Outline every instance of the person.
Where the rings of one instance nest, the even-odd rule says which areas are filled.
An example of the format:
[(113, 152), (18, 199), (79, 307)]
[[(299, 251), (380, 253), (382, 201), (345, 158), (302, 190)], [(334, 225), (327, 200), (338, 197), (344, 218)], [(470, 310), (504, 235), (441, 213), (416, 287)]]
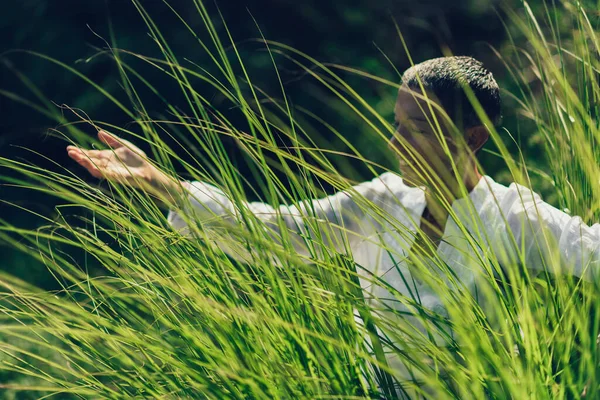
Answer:
[[(579, 216), (571, 216), (545, 202), (533, 191), (516, 183), (505, 186), (478, 172), (477, 155), (490, 136), (489, 126), (499, 123), (501, 115), (499, 88), (491, 73), (477, 60), (469, 56), (431, 58), (404, 71), (394, 110), (396, 127), (389, 147), (398, 154), (400, 175), (390, 170), (372, 179), (320, 199), (310, 199), (276, 208), (261, 202), (248, 202), (243, 205), (272, 229), (273, 237), (284, 233), (279, 228), (284, 225), (298, 254), (315, 257), (314, 241), (307, 240), (318, 235), (335, 251), (348, 252), (362, 272), (360, 282), (368, 302), (377, 302), (392, 313), (415, 309), (416, 305), (445, 316), (447, 302), (436, 286), (442, 284), (451, 289), (467, 288), (475, 294), (483, 276), (498, 275), (515, 265), (525, 265), (527, 273), (551, 272), (597, 281), (600, 258), (600, 223), (588, 227)], [(85, 150), (69, 145), (67, 153), (93, 175), (144, 188), (162, 198), (190, 197), (189, 207), (169, 210), (168, 220), (174, 228), (189, 232), (191, 221), (219, 220), (215, 216), (236, 224), (239, 204), (235, 205), (222, 189), (205, 182), (175, 182), (148, 162), (142, 152), (130, 143), (101, 130), (98, 137), (112, 150)], [(244, 246), (226, 248), (229, 255), (242, 261), (247, 260)], [(493, 264), (485, 261), (488, 254), (495, 254), (499, 263)], [(308, 217), (317, 223), (308, 225), (302, 222)], [(443, 265), (429, 260), (443, 260)]]

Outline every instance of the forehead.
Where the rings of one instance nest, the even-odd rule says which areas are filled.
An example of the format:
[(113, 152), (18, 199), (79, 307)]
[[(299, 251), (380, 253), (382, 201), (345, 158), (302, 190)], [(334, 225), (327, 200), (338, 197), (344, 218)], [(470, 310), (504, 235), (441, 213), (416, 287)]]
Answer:
[[(441, 117), (441, 112), (437, 108), (439, 103), (436, 96), (432, 92), (428, 91), (423, 92), (419, 89), (412, 89), (403, 84), (399, 90), (395, 105), (395, 115), (397, 120), (416, 119), (420, 119), (427, 120), (432, 118), (431, 109), (432, 107), (437, 118)], [(430, 107), (429, 103), (432, 103)]]

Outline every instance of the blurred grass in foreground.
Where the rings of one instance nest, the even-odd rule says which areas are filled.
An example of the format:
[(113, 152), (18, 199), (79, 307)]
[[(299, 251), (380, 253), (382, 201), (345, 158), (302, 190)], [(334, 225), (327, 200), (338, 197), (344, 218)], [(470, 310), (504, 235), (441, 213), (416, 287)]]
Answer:
[[(1, 166), (12, 171), (2, 179), (10, 184), (55, 196), (67, 203), (38, 230), (24, 230), (0, 221), (0, 239), (42, 261), (64, 288), (58, 292), (41, 291), (7, 274), (2, 275), (0, 387), (15, 398), (47, 396), (97, 398), (376, 398), (377, 381), (386, 397), (394, 397), (393, 384), (399, 384), (401, 396), (425, 395), (437, 398), (574, 398), (599, 396), (598, 287), (565, 277), (532, 277), (513, 273), (502, 283), (490, 277), (486, 316), (469, 293), (449, 293), (450, 288), (439, 286), (440, 297), (447, 298), (454, 338), (451, 346), (439, 347), (432, 338), (444, 330), (434, 313), (418, 313), (430, 336), (422, 335), (416, 327), (384, 318), (364, 305), (354, 264), (348, 258), (327, 249), (325, 237), (312, 241), (314, 256), (310, 261), (294, 253), (288, 236), (275, 244), (264, 225), (246, 210), (243, 180), (222, 144), (222, 137), (234, 138), (252, 163), (257, 194), (274, 207), (324, 195), (317, 182), (324, 181), (341, 190), (353, 183), (343, 178), (358, 161), (379, 174), (383, 163), (366, 159), (348, 142), (349, 154), (333, 154), (317, 145), (309, 133), (311, 124), (322, 124), (334, 137), (345, 138), (325, 121), (313, 120), (311, 110), (297, 110), (287, 99), (283, 83), (276, 99), (254, 86), (226, 26), (218, 32), (200, 0), (194, 0), (210, 40), (196, 43), (214, 63), (218, 75), (179, 61), (148, 13), (134, 0), (164, 58), (158, 60), (115, 48), (105, 50), (119, 68), (130, 104), (123, 104), (81, 74), (81, 78), (115, 103), (137, 124), (130, 130), (87, 119), (81, 111), (73, 110), (81, 119), (71, 123), (40, 94), (36, 110), (51, 115), (61, 124), (56, 133), (87, 147), (89, 140), (80, 128), (89, 124), (150, 145), (154, 161), (171, 174), (177, 164), (195, 179), (217, 184), (238, 204), (245, 226), (225, 229), (199, 220), (190, 239), (171, 230), (162, 212), (147, 195), (119, 186), (93, 188), (68, 171), (54, 173), (11, 159), (0, 159)], [(494, 132), (493, 139), (514, 180), (526, 184), (530, 172), (543, 174), (555, 184), (562, 207), (590, 222), (598, 218), (598, 115), (600, 38), (591, 17), (575, 2), (546, 8), (536, 16), (526, 2), (518, 13), (508, 10), (507, 28), (527, 37), (529, 44), (498, 54), (513, 75), (522, 112), (536, 123), (551, 161), (551, 171), (529, 170), (519, 156), (513, 158), (504, 145), (510, 132)], [(277, 57), (288, 57), (346, 105), (339, 117), (359, 119), (372, 128), (373, 144), (383, 150), (393, 128), (339, 76), (340, 66), (325, 65), (285, 45), (264, 40), (263, 47), (272, 55), (275, 74)], [(132, 60), (145, 62), (164, 72), (164, 78), (179, 86), (188, 103), (185, 112), (164, 100), (169, 119), (159, 120), (148, 117), (139, 89), (162, 95), (130, 65)], [(244, 117), (247, 126), (242, 130), (210, 105), (210, 99), (194, 89), (197, 81), (208, 83)], [(376, 347), (390, 339), (403, 344), (396, 354), (414, 374), (412, 381), (397, 375)], [(252, 259), (248, 265), (234, 262), (218, 246), (239, 242)], [(88, 261), (80, 266), (72, 257), (73, 252), (84, 252)], [(354, 321), (354, 309), (370, 322), (365, 328)], [(388, 337), (375, 338), (372, 325), (385, 328)], [(498, 262), (492, 253), (484, 268), (489, 272)], [(59, 63), (41, 54), (30, 54), (42, 62)], [(283, 149), (278, 144), (282, 137), (292, 145)], [(364, 343), (367, 336), (375, 343), (374, 351)], [(88, 267), (101, 268), (104, 273), (88, 273)], [(4, 93), (16, 101), (25, 100), (16, 94)], [(379, 82), (396, 88), (398, 82)], [(287, 181), (276, 178), (284, 171)], [(306, 224), (316, 223), (308, 214)]]

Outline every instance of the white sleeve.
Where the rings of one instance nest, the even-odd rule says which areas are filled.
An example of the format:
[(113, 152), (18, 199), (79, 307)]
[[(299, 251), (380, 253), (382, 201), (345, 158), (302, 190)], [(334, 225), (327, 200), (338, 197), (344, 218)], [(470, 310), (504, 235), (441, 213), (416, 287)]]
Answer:
[(573, 217), (542, 201), (539, 195), (520, 185), (512, 184), (503, 202), (506, 221), (514, 237), (517, 247), (522, 253), (527, 268), (533, 271), (546, 270), (554, 274), (569, 274), (586, 280), (600, 282), (600, 222), (590, 227), (586, 225), (578, 215)]
[(214, 243), (238, 261), (250, 262), (251, 258), (248, 249), (249, 241), (244, 239), (242, 232), (248, 232), (247, 228), (250, 223), (255, 229), (257, 224), (242, 217), (249, 214), (265, 227), (272, 240), (281, 245), (283, 240), (292, 245), (298, 254), (311, 257), (321, 253), (323, 246), (341, 252), (347, 249), (352, 250), (352, 246), (363, 238), (370, 224), (367, 216), (370, 203), (377, 200), (385, 190), (385, 184), (377, 177), (371, 181), (363, 182), (348, 189), (320, 199), (306, 200), (290, 206), (285, 205), (275, 208), (263, 202), (234, 202), (219, 188), (210, 184), (196, 181), (188, 182), (184, 185), (189, 193), (190, 207), (185, 207), (181, 210), (171, 210), (168, 215), (168, 221), (172, 227), (189, 236), (191, 224), (201, 225), (202, 230), (220, 231), (219, 243)]

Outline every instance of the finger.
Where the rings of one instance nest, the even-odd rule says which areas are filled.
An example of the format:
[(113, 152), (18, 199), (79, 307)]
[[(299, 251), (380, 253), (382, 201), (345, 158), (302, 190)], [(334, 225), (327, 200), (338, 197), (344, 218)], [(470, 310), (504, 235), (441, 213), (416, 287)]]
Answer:
[(99, 139), (113, 149), (117, 149), (123, 147), (127, 148), (141, 157), (145, 157), (145, 153), (140, 149), (127, 140), (123, 139), (112, 134), (102, 130), (98, 134)]
[(77, 148), (67, 150), (72, 159), (74, 155), (86, 158), (89, 158), (97, 160), (106, 160), (110, 159), (113, 153), (113, 150), (85, 150)]
[(107, 145), (112, 148), (115, 149), (122, 147), (127, 145), (127, 141), (116, 136), (105, 131), (102, 130), (98, 132), (98, 136), (99, 140)]
[(71, 145), (70, 145), (66, 148), (69, 155), (74, 154), (83, 154), (84, 150), (78, 147)]
[(91, 158), (102, 159), (107, 159), (111, 157), (115, 151), (111, 150), (83, 150), (82, 152), (87, 156)]
[(85, 157), (85, 155), (83, 152), (83, 150), (73, 146), (69, 146), (69, 148), (67, 148), (67, 152), (69, 156), (70, 157), (75, 160), (77, 161), (77, 159), (81, 157)]
[(103, 174), (102, 170), (105, 166), (103, 165), (106, 161), (96, 158), (90, 158), (79, 149), (74, 150), (69, 150), (68, 154), (71, 158), (83, 167), (88, 170), (88, 172), (97, 178), (102, 178)]
[(101, 169), (99, 167), (97, 163), (96, 163), (92, 160), (84, 156), (77, 156), (73, 158), (93, 176), (97, 178), (103, 178), (103, 173)]

